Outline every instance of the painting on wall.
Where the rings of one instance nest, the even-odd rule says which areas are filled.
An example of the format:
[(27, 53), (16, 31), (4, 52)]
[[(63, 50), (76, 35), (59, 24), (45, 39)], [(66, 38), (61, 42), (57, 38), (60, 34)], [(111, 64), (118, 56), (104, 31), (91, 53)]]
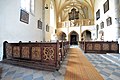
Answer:
[(42, 21), (38, 20), (38, 29), (42, 29)]
[(109, 17), (106, 19), (107, 25), (108, 26), (110, 26), (112, 23), (112, 19), (113, 18)]
[(20, 21), (28, 24), (29, 22), (29, 13), (28, 13), (24, 10), (21, 9), (20, 12)]
[(96, 13), (96, 19), (97, 21), (100, 17), (100, 8)]
[(104, 28), (104, 24), (103, 20), (100, 24), (102, 30)]
[(109, 0), (107, 0), (103, 5), (104, 9), (104, 13), (106, 13), (109, 9)]

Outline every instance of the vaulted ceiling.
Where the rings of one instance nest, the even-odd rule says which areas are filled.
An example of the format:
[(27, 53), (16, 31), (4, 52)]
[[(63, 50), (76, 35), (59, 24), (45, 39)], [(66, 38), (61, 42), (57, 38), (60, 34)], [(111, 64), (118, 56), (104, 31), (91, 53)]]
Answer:
[[(94, 6), (95, 0), (54, 0), (56, 10), (57, 18), (59, 18), (61, 19), (61, 22), (64, 21), (68, 20), (68, 14), (71, 10), (73, 7), (77, 9), (78, 12), (79, 10), (80, 19), (94, 19)], [(56, 19), (58, 20), (60, 19)]]

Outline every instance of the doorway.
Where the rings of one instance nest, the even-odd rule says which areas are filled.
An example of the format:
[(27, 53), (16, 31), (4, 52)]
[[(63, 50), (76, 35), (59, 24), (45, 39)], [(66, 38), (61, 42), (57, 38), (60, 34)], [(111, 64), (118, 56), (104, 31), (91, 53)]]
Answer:
[(73, 45), (77, 45), (77, 42), (76, 35), (71, 35), (70, 44)]
[(78, 38), (79, 40), (78, 35), (75, 31), (72, 31), (70, 34), (70, 45), (78, 45), (78, 40), (79, 42)]

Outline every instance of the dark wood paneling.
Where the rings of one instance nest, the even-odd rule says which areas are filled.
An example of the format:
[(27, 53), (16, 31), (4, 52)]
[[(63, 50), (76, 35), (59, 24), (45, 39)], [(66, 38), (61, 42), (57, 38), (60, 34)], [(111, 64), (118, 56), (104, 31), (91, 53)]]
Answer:
[[(7, 61), (8, 62), (12, 64), (15, 64), (28, 67), (32, 67), (34, 68), (32, 65), (34, 62), (34, 65), (40, 64), (39, 65), (39, 66), (37, 66), (34, 67), (37, 68), (39, 68), (37, 67), (42, 68), (40, 67), (39, 67), (41, 65), (43, 66), (41, 67), (54, 69), (52, 68), (57, 69), (61, 68), (60, 67), (60, 62), (63, 61), (64, 58), (67, 52), (67, 50), (69, 47), (69, 42), (57, 42), (59, 41), (55, 42), (37, 42), (33, 43), (29, 41), (29, 43), (22, 43), (21, 41), (18, 43), (8, 43), (6, 40), (4, 43), (4, 53), (5, 59), (2, 61), (8, 60), (12, 60), (10, 61)], [(16, 62), (17, 63), (12, 63), (11, 61), (12, 61)], [(29, 64), (28, 66), (25, 64)], [(31, 66), (29, 66), (30, 64)]]
[(119, 46), (117, 41), (108, 41), (110, 42), (106, 41), (107, 42), (101, 41), (89, 41), (91, 42), (87, 41), (85, 42), (79, 42), (80, 46), (84, 51), (86, 53), (119, 53)]

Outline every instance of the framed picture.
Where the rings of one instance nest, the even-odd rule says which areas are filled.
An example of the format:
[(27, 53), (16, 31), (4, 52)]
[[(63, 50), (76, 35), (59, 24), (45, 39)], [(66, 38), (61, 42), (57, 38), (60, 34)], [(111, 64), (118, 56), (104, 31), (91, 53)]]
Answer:
[(109, 9), (109, 0), (108, 0), (104, 3), (103, 8), (104, 6), (104, 13), (106, 13)]
[(112, 23), (112, 19), (113, 18), (109, 17), (106, 19), (107, 25), (108, 26), (110, 26)]
[(49, 25), (47, 23), (46, 27), (46, 31), (49, 32)]
[(100, 8), (96, 13), (96, 19), (97, 21), (100, 17)]
[(104, 24), (103, 20), (100, 24), (102, 30), (104, 28)]
[(42, 29), (42, 21), (38, 20), (38, 28), (41, 29)]
[(24, 10), (21, 9), (20, 12), (20, 21), (28, 24), (29, 22), (29, 13), (28, 13)]

